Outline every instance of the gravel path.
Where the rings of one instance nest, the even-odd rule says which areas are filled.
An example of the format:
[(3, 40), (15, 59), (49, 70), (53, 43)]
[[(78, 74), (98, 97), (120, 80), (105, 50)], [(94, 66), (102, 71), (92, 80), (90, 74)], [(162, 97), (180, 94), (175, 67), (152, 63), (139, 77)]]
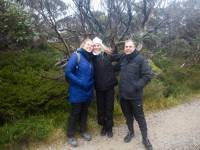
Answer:
[[(149, 131), (149, 137), (154, 148), (154, 150), (200, 150), (200, 100), (195, 100), (193, 102), (181, 105), (177, 107), (162, 111), (150, 114), (146, 117)], [(92, 138), (94, 139), (90, 143), (78, 138), (78, 141), (80, 146), (76, 148), (72, 148), (66, 143), (57, 147), (51, 146), (43, 148), (37, 150), (145, 150), (141, 142), (141, 135), (137, 124), (135, 121), (135, 136), (130, 143), (124, 143), (123, 138), (127, 131), (126, 125), (117, 126), (119, 127), (114, 127), (114, 137), (110, 139), (106, 137), (97, 136)]]

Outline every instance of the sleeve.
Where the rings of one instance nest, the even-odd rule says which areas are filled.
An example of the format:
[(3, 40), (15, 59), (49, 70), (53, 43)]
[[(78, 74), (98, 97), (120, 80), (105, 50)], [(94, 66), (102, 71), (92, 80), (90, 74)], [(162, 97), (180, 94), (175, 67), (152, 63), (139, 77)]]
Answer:
[(144, 58), (140, 66), (140, 72), (141, 78), (137, 81), (135, 86), (139, 89), (145, 88), (144, 87), (148, 82), (150, 82), (151, 78), (152, 80), (153, 75), (152, 71), (149, 65), (147, 60), (145, 59)]
[(119, 72), (120, 70), (121, 62), (124, 56), (122, 53), (114, 53), (116, 54), (112, 54), (110, 57), (111, 62), (114, 62), (113, 67), (115, 72)]
[(115, 62), (120, 62), (120, 61), (123, 56), (123, 54), (121, 53), (116, 53), (109, 55), (110, 57), (111, 62), (117, 61)]
[(82, 88), (85, 89), (87, 89), (89, 85), (85, 83), (86, 82), (80, 80), (77, 76), (75, 76), (74, 72), (75, 72), (77, 64), (77, 60), (78, 58), (77, 54), (73, 53), (68, 62), (65, 68), (65, 77), (66, 77), (72, 82), (76, 84)]

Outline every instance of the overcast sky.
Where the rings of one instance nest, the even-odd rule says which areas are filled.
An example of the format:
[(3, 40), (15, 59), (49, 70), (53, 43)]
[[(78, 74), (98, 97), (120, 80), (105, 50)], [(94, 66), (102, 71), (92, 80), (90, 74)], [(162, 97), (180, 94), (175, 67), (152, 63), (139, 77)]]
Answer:
[[(101, 6), (101, 0), (91, 0), (91, 8), (94, 10), (103, 10), (103, 8)], [(67, 4), (70, 4), (72, 8), (70, 9), (68, 9), (68, 15), (74, 14), (74, 9), (75, 11), (74, 6), (74, 4), (72, 0), (61, 0), (63, 1)], [(186, 1), (184, 0), (163, 0), (163, 5), (160, 6), (166, 6), (166, 4), (168, 4), (172, 2), (173, 1)], [(137, 0), (135, 1), (139, 1), (141, 0)]]
[[(100, 0), (91, 0), (91, 8), (93, 8), (95, 10), (101, 10), (100, 5)], [(73, 3), (72, 0), (61, 0), (63, 1), (67, 4), (68, 4), (72, 5), (73, 8)]]

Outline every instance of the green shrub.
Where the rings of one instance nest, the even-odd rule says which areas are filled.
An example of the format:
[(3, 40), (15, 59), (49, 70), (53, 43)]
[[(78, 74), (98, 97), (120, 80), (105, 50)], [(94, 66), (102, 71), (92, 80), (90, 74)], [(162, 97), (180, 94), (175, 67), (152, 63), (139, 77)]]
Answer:
[(63, 71), (58, 69), (54, 67), (55, 61), (55, 53), (51, 51), (27, 50), (21, 53), (5, 52), (1, 53), (0, 58), (0, 64), (1, 68), (0, 73), (0, 114), (1, 114), (0, 118), (1, 124), (2, 124), (8, 121), (11, 122), (22, 118), (30, 115), (66, 110), (68, 107), (66, 102), (67, 90), (68, 85), (65, 82), (63, 77), (59, 80), (48, 79), (51, 78), (55, 78), (64, 74)]
[(53, 123), (52, 119), (47, 118), (43, 116), (37, 117), (37, 116), (35, 117), (29, 117), (28, 119), (22, 120), (15, 122), (15, 124), (6, 124), (2, 127), (0, 129), (0, 145), (4, 145), (18, 143), (27, 143), (31, 141), (44, 139), (45, 138), (49, 135), (50, 131), (52, 131), (53, 127)]
[(166, 88), (163, 84), (162, 82), (155, 78), (145, 87), (144, 94), (144, 99), (147, 100), (158, 100), (164, 98), (164, 95)]
[(173, 67), (174, 63), (171, 59), (172, 58), (168, 58), (163, 56), (159, 56), (155, 55), (157, 56), (153, 57), (153, 61), (155, 65), (159, 68), (164, 71), (168, 69), (169, 68)]
[(196, 69), (196, 71), (191, 71), (191, 69), (185, 68), (175, 67), (171, 69), (169, 69), (163, 74), (163, 78), (162, 78), (164, 83), (167, 88), (166, 89), (165, 95), (166, 97), (171, 96), (175, 96), (175, 97), (183, 94), (187, 94), (191, 92), (191, 90), (195, 90), (191, 87), (195, 87), (196, 90), (198, 90), (199, 77), (199, 73)]

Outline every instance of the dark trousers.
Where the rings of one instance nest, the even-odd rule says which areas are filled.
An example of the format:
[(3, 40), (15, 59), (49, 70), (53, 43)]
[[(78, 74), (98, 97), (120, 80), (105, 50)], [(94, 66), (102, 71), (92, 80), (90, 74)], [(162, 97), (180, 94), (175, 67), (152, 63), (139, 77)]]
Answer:
[(138, 123), (141, 133), (143, 138), (146, 138), (147, 136), (147, 126), (143, 110), (143, 107), (142, 100), (129, 100), (121, 99), (120, 102), (122, 111), (126, 119), (126, 121), (128, 128), (130, 132), (134, 132), (133, 126), (134, 118), (135, 118)]
[(79, 120), (80, 124), (80, 132), (82, 133), (86, 131), (87, 127), (87, 123), (88, 109), (90, 102), (90, 101), (88, 102), (76, 103), (72, 103), (71, 106), (71, 111), (70, 115), (68, 119), (68, 123), (67, 136), (70, 137), (74, 137), (76, 129), (76, 124)]
[(97, 105), (97, 114), (98, 124), (103, 126), (106, 130), (112, 130), (113, 124), (113, 119), (114, 103), (114, 88), (111, 88), (111, 89), (103, 91), (96, 91)]

